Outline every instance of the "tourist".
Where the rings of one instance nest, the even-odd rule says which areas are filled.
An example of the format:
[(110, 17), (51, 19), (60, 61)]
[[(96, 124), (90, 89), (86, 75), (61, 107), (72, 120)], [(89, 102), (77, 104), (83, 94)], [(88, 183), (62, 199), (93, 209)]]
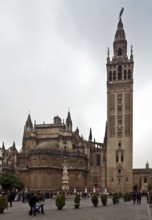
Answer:
[(45, 201), (43, 192), (40, 192), (39, 196), (38, 197), (38, 201), (40, 208), (41, 213), (44, 214), (44, 207)]
[(29, 215), (35, 214), (33, 215), (36, 216), (36, 206), (37, 198), (35, 194), (33, 193), (32, 193), (29, 199), (29, 204), (30, 208)]
[(141, 193), (139, 192), (137, 192), (137, 204), (141, 204)]
[(134, 191), (132, 196), (133, 202), (134, 205), (136, 202), (137, 197), (137, 193), (135, 192)]
[(10, 207), (12, 207), (12, 203), (14, 200), (15, 196), (16, 195), (11, 192), (9, 192), (8, 197), (8, 201), (10, 205)]

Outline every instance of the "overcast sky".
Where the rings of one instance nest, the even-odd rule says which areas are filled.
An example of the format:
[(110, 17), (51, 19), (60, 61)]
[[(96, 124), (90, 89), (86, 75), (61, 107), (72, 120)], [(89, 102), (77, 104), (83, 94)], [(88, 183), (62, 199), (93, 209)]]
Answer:
[(103, 142), (105, 131), (107, 105), (106, 104), (106, 68), (107, 48), (110, 47), (110, 57), (113, 57), (113, 41), (117, 26), (120, 9), (124, 6), (124, 12), (122, 18), (128, 44), (128, 55), (130, 55), (130, 46), (133, 45), (134, 63), (134, 145), (133, 155), (134, 163), (134, 168), (144, 168), (147, 160), (152, 168), (152, 72), (151, 68), (152, 58), (152, 0), (146, 0), (142, 1), (136, 0), (47, 0), (0, 0), (0, 100), (1, 104), (0, 117), (0, 143), (4, 142), (6, 148), (10, 147), (15, 140), (17, 149), (21, 149), (24, 125), (29, 112), (30, 112), (33, 123), (35, 119), (37, 124), (44, 123), (53, 123), (53, 117), (57, 115), (65, 120), (69, 109), (70, 109), (74, 130), (78, 127), (84, 138), (88, 140), (89, 129), (92, 128), (93, 137), (99, 142)]

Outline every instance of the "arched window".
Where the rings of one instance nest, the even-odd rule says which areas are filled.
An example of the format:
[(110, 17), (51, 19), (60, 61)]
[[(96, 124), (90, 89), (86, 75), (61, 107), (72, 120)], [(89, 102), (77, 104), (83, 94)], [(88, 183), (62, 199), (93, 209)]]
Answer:
[(123, 175), (123, 171), (122, 167), (118, 167), (117, 172), (117, 174), (119, 177)]
[(98, 153), (96, 156), (96, 165), (99, 166), (100, 166), (101, 162), (100, 164), (101, 159), (100, 161), (100, 155)]
[(128, 73), (128, 80), (132, 79), (131, 78), (131, 70), (129, 68)]
[(124, 80), (128, 79), (127, 78), (127, 74), (125, 69), (124, 71)]
[(116, 152), (116, 162), (118, 162), (119, 161), (118, 152)]
[(122, 152), (121, 154), (121, 162), (123, 162), (124, 158), (124, 156)]
[(112, 71), (110, 71), (109, 74), (109, 81), (112, 81)]
[(116, 78), (116, 71), (113, 71), (113, 79), (115, 82)]
[(122, 56), (122, 48), (119, 48), (118, 51), (118, 56)]
[(122, 80), (122, 66), (120, 64), (118, 67), (118, 80)]
[(121, 173), (121, 169), (119, 167), (118, 172), (119, 176)]

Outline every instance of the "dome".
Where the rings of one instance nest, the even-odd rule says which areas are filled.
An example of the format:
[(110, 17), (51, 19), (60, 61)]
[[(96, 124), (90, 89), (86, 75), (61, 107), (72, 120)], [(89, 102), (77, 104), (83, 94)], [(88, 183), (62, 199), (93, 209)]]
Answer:
[(43, 141), (45, 142), (41, 142), (41, 143), (37, 145), (36, 149), (51, 149), (56, 150), (60, 147), (59, 146), (57, 142), (47, 141)]

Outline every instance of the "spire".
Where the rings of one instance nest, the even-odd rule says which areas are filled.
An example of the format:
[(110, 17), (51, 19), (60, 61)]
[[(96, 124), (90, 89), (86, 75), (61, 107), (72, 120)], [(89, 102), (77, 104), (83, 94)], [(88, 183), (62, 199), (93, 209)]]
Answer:
[(116, 32), (115, 37), (115, 41), (125, 40), (125, 32), (123, 28), (123, 24), (121, 18), (120, 18), (118, 23)]
[(133, 61), (133, 45), (131, 45), (131, 51), (130, 60)]
[(127, 50), (127, 42), (126, 38), (123, 24), (122, 19), (121, 17), (124, 10), (123, 8), (122, 8), (119, 15), (119, 18), (113, 43), (113, 54), (112, 61), (109, 57), (109, 51), (108, 49), (107, 64), (107, 81), (109, 82), (113, 81), (114, 82), (120, 81), (119, 82), (130, 80), (134, 79), (133, 78), (133, 64), (134, 66), (133, 57), (133, 46), (131, 46), (131, 52), (130, 59), (128, 59)]
[(11, 148), (12, 151), (17, 151), (15, 141), (13, 141), (13, 144)]
[(66, 130), (71, 131), (72, 131), (72, 122), (70, 112), (68, 112), (68, 115), (66, 121)]
[(5, 145), (3, 141), (2, 146), (2, 150), (5, 150)]
[(149, 165), (148, 160), (145, 167), (147, 169), (149, 169)]
[(3, 141), (2, 146), (2, 153), (6, 152), (5, 145)]
[(75, 133), (78, 135), (79, 135), (79, 130), (77, 126)]
[(16, 148), (15, 141), (13, 141), (13, 143), (12, 147), (15, 148)]
[(125, 36), (125, 32), (123, 26), (123, 24), (120, 16), (117, 26), (117, 29), (115, 35), (113, 44), (114, 56), (115, 58), (126, 57), (127, 55), (127, 41)]
[(90, 143), (92, 140), (92, 129), (90, 127), (89, 138)]
[(25, 124), (25, 130), (30, 131), (33, 129), (33, 123), (32, 123), (30, 114), (28, 114), (28, 116), (27, 120)]
[(110, 50), (108, 46), (107, 53), (107, 63), (111, 62), (110, 61), (110, 57), (109, 56)]

